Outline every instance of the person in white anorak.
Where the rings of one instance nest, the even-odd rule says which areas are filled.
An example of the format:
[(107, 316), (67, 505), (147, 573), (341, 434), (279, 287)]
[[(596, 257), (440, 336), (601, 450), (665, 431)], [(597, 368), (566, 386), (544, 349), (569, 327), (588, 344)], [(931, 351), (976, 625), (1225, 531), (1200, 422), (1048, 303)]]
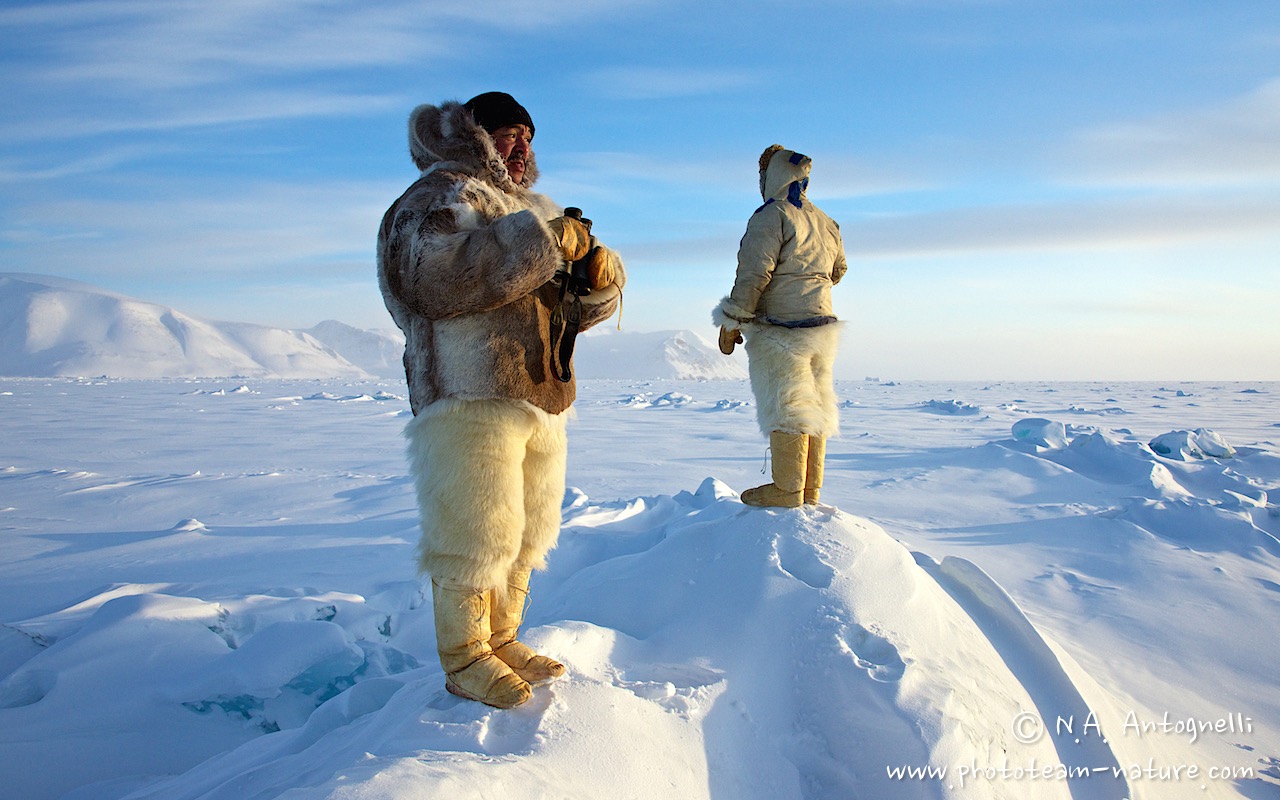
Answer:
[(793, 508), (818, 502), (823, 481), (826, 440), (838, 432), (838, 411), (831, 372), (838, 345), (838, 321), (832, 309), (831, 289), (844, 276), (847, 266), (839, 225), (806, 197), (811, 163), (809, 157), (773, 144), (759, 158), (760, 189), (765, 203), (751, 216), (739, 248), (736, 276), (732, 290), (713, 311), (712, 320), (720, 327), (719, 348), (728, 356), (744, 338), (759, 427), (769, 439), (772, 458), (772, 483), (743, 491), (741, 501), (747, 505)]

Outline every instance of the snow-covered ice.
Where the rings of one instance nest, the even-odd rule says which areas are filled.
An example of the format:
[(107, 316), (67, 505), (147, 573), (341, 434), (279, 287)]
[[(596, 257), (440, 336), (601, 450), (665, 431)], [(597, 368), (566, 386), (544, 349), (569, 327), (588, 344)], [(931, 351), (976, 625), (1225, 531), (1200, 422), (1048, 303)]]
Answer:
[(406, 798), (459, 796), (701, 798), (1263, 798), (1280, 796), (1280, 697), (1275, 681), (1280, 623), (1279, 384), (949, 384), (838, 382), (844, 436), (830, 442), (823, 505), (788, 511), (744, 508), (736, 493), (764, 481), (765, 447), (745, 381), (584, 380), (572, 426), (562, 542), (534, 583), (526, 640), (565, 662), (570, 674), (513, 711), (499, 711), (447, 695), (435, 653), (430, 601), (413, 569), (417, 522), (400, 433), (409, 416), (403, 386), (395, 381), (6, 379), (0, 380), (0, 795), (17, 798)]

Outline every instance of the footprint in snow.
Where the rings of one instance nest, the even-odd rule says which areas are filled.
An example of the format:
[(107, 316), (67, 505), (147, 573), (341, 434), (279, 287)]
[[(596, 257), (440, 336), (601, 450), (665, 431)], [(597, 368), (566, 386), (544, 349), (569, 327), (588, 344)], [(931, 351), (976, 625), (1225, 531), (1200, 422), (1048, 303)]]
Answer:
[(614, 680), (615, 685), (630, 691), (638, 697), (654, 702), (666, 710), (687, 717), (710, 705), (709, 701), (717, 686), (723, 683), (723, 676), (715, 671), (687, 664), (654, 664), (633, 667), (618, 675)]
[(780, 569), (814, 589), (825, 589), (830, 587), (835, 577), (835, 569), (827, 564), (811, 545), (790, 537), (780, 537), (775, 540), (775, 548)]
[(855, 623), (846, 626), (841, 634), (837, 635), (837, 641), (841, 650), (851, 656), (858, 667), (865, 670), (872, 679), (881, 682), (894, 682), (900, 680), (905, 672), (906, 664), (893, 644), (883, 637)]

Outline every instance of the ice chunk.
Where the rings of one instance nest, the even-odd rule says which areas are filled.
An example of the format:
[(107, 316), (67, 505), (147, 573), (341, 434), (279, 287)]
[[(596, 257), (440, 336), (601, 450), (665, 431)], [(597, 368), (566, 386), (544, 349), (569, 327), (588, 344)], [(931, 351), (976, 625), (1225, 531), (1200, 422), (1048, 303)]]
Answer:
[(1178, 430), (1159, 435), (1148, 444), (1151, 450), (1160, 455), (1174, 460), (1185, 461), (1207, 458), (1232, 458), (1237, 453), (1220, 435), (1210, 430), (1201, 428), (1194, 431)]
[(1067, 446), (1067, 432), (1064, 424), (1043, 418), (1028, 418), (1017, 421), (1012, 427), (1012, 433), (1015, 440), (1026, 442), (1036, 446), (1052, 449), (1059, 449)]

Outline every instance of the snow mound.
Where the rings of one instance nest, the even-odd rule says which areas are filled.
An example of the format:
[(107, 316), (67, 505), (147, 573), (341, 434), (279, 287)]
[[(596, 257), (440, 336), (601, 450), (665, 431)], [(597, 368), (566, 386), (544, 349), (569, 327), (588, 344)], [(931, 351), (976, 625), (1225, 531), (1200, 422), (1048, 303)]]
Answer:
[(308, 334), (252, 324), (203, 320), (166, 307), (126, 297), (75, 281), (16, 273), (0, 273), (0, 375), (37, 377), (99, 375), (126, 378), (241, 376), (299, 378), (366, 378), (370, 376)]
[[(975, 565), (958, 557), (935, 561), (910, 552), (874, 524), (824, 505), (783, 512), (745, 508), (727, 486), (709, 477), (696, 491), (596, 504), (574, 489), (566, 497), (563, 535), (548, 572), (537, 574), (525, 640), (568, 666), (567, 678), (539, 689), (527, 705), (504, 712), (448, 695), (437, 663), (412, 654), (433, 640), (431, 609), (419, 590), (391, 590), (369, 598), (332, 591), (229, 598), (215, 603), (166, 593), (156, 586), (117, 587), (99, 598), (47, 617), (6, 626), (44, 642), (0, 684), (0, 702), (33, 740), (97, 728), (113, 719), (131, 719), (129, 728), (69, 762), (82, 779), (115, 773), (114, 781), (82, 786), (75, 795), (158, 799), (274, 797), (438, 797), (467, 795), (477, 784), (495, 796), (611, 797), (621, 785), (635, 797), (999, 797), (999, 782), (913, 780), (895, 772), (905, 767), (1047, 763), (1107, 765), (1116, 761), (1101, 738), (1081, 745), (1048, 736), (1020, 743), (1010, 723), (1032, 709), (1085, 716), (1091, 711), (1052, 649), (1002, 589)], [(1019, 798), (1068, 797), (1066, 781), (1019, 782)], [(191, 764), (188, 772), (160, 779), (165, 758)], [(1124, 779), (1104, 779), (1122, 797)]]

